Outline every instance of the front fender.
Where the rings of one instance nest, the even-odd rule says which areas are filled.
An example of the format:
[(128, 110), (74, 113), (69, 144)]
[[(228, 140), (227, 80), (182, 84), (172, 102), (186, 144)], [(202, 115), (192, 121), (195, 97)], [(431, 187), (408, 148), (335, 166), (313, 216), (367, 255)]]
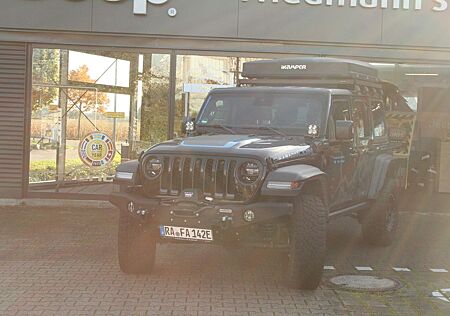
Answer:
[[(279, 196), (294, 197), (299, 195), (305, 188), (305, 184), (312, 183), (320, 184), (318, 187), (321, 192), (319, 192), (324, 198), (326, 200), (328, 199), (326, 190), (328, 178), (324, 172), (318, 168), (310, 165), (294, 165), (277, 169), (269, 173), (261, 189), (261, 196)], [(300, 183), (297, 188), (295, 184), (292, 188), (292, 183)]]
[(114, 182), (118, 184), (125, 184), (134, 185), (138, 184), (140, 180), (139, 177), (139, 161), (137, 160), (131, 160), (133, 161), (128, 161), (121, 164), (117, 167)]

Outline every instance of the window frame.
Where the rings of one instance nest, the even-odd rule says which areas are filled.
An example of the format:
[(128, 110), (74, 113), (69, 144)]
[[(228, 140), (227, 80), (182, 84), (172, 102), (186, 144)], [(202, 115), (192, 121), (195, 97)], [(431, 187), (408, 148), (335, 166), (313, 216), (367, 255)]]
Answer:
[[(368, 104), (370, 104), (370, 99), (366, 98), (357, 97), (352, 99), (351, 116), (353, 123), (354, 121), (355, 133), (354, 141), (355, 147), (368, 147), (373, 140), (373, 126), (371, 118), (371, 114), (368, 110)], [(359, 119), (358, 122), (354, 116), (355, 110), (359, 108), (362, 112), (364, 119), (364, 137), (360, 137), (358, 131), (357, 127), (359, 124)], [(363, 143), (360, 141), (367, 141), (367, 143)], [(366, 134), (367, 130), (370, 135)], [(363, 104), (361, 105), (358, 104)]]
[[(332, 143), (341, 143), (341, 141), (337, 140), (334, 136), (333, 140), (330, 136), (330, 125), (329, 123), (335, 108), (334, 104), (336, 103), (334, 102), (346, 102), (348, 111), (349, 111), (350, 121), (352, 121), (352, 100), (350, 96), (342, 95), (335, 95), (337, 96), (332, 96), (330, 106), (329, 115), (328, 113), (327, 127), (326, 136), (329, 142)], [(336, 121), (333, 117), (333, 123), (332, 127), (336, 128)]]
[[(389, 137), (388, 125), (386, 119), (386, 115), (385, 106), (383, 100), (379, 99), (369, 99), (371, 111), (370, 109), (370, 115), (372, 123), (372, 134), (373, 142), (378, 144), (387, 142)], [(373, 112), (373, 105), (375, 102), (379, 102), (381, 104), (383, 120), (385, 128), (385, 132), (383, 136), (375, 136), (375, 124)]]

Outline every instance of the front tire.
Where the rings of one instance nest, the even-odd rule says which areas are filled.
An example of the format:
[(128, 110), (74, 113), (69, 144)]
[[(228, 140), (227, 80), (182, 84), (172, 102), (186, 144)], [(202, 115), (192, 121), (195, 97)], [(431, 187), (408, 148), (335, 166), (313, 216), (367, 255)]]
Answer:
[(139, 221), (126, 212), (121, 210), (119, 218), (118, 245), (118, 258), (120, 267), (123, 272), (129, 274), (150, 274), (153, 268), (156, 254), (156, 234), (150, 231), (145, 230), (144, 226), (139, 223)]
[(290, 247), (287, 272), (286, 277), (289, 286), (296, 289), (314, 290), (318, 287), (321, 281), (326, 253), (326, 236), (328, 216), (328, 210), (321, 197), (310, 195), (304, 195), (295, 199), (294, 212), (291, 219), (290, 236)]
[(399, 216), (397, 206), (398, 200), (397, 202), (396, 184), (395, 180), (391, 179), (386, 182), (377, 199), (372, 206), (362, 218), (362, 232), (365, 242), (371, 245), (385, 247), (391, 245), (398, 229)]

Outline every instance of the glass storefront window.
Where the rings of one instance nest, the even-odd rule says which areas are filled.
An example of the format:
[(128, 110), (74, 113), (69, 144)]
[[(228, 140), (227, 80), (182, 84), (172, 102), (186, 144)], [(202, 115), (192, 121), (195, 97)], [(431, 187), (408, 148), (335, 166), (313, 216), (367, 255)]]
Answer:
[(181, 55), (177, 57), (176, 101), (175, 128), (176, 135), (180, 135), (182, 121), (185, 116), (193, 118), (197, 116), (205, 98), (210, 90), (214, 88), (236, 86), (237, 58), (231, 57), (204, 56), (190, 55)]
[[(85, 68), (87, 69), (86, 75), (92, 78), (99, 78), (97, 84), (114, 86), (125, 87), (129, 87), (130, 83), (130, 61), (126, 60), (120, 59), (120, 54), (111, 54), (111, 56), (116, 56), (117, 58), (96, 55), (94, 54), (75, 51), (69, 51), (69, 73)], [(81, 78), (77, 81), (86, 82), (92, 82)]]
[[(167, 139), (168, 121), (170, 55), (133, 52), (121, 52), (93, 50), (33, 49), (33, 102), (32, 107), (30, 169), (30, 192), (58, 192), (96, 194), (103, 193), (107, 194), (116, 168), (121, 161), (134, 158), (138, 152), (153, 144)], [(109, 143), (100, 143), (94, 141), (98, 135), (106, 135)], [(92, 162), (91, 157), (104, 157), (99, 163)], [(85, 137), (91, 133), (102, 133), (94, 135), (92, 139)], [(114, 157), (112, 147), (113, 142), (116, 149)]]
[[(143, 55), (141, 59), (140, 79), (138, 84), (139, 90), (138, 95), (143, 96), (139, 98), (141, 104), (138, 104), (141, 124), (139, 129), (141, 143), (139, 149), (143, 149), (147, 146), (158, 143), (167, 139), (168, 127), (169, 122), (168, 109), (169, 99), (170, 55), (166, 54), (153, 54), (151, 55)], [(136, 148), (135, 152), (139, 151)]]
[(47, 49), (34, 50), (33, 58), (32, 77), (33, 82), (30, 141), (30, 169), (29, 171), (30, 183), (55, 181), (57, 174), (56, 170), (57, 160), (57, 155), (59, 147), (61, 115), (58, 104), (59, 93), (59, 89), (54, 87), (60, 83), (60, 54), (59, 50)]

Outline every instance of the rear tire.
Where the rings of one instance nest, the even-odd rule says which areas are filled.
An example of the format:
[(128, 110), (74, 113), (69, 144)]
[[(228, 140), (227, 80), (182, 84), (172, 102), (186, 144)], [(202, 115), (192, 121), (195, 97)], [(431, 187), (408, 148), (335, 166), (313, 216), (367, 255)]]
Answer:
[(391, 245), (398, 229), (399, 216), (397, 206), (396, 180), (390, 179), (385, 184), (371, 208), (363, 215), (362, 222), (362, 234), (365, 242), (371, 245), (385, 247)]
[(120, 211), (119, 221), (118, 242), (118, 258), (120, 267), (123, 272), (129, 274), (150, 274), (153, 268), (156, 254), (156, 234), (150, 231), (144, 229), (144, 226), (140, 224), (138, 220), (133, 217), (128, 213), (124, 211)]
[(326, 236), (328, 216), (328, 210), (321, 197), (310, 195), (304, 195), (295, 199), (294, 212), (291, 219), (290, 240), (290, 247), (287, 272), (286, 277), (289, 286), (296, 289), (314, 290), (318, 287), (321, 281), (326, 253)]

